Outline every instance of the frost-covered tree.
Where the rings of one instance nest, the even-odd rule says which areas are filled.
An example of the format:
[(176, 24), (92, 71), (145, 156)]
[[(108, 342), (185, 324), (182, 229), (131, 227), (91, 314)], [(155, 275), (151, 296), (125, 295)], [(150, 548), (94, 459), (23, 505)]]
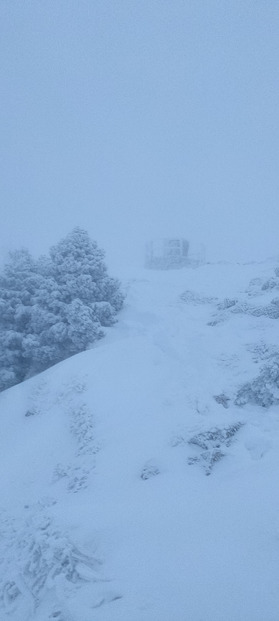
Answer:
[(83, 229), (77, 228), (50, 250), (50, 262), (48, 268), (46, 263), (42, 263), (43, 269), (46, 273), (46, 280), (37, 292), (37, 303), (40, 310), (44, 310), (47, 315), (47, 320), (43, 333), (42, 346), (53, 347), (57, 346), (62, 358), (84, 350), (89, 344), (103, 336), (102, 327), (113, 325), (117, 313), (123, 305), (123, 295), (120, 290), (120, 285), (118, 281), (108, 276), (104, 258), (104, 253)]
[(91, 240), (88, 234), (85, 230), (76, 227), (70, 234), (56, 245), (51, 248), (50, 253), (52, 264), (52, 272), (56, 283), (59, 288), (61, 299), (64, 303), (69, 303), (75, 299), (79, 299), (85, 304), (91, 305), (92, 303), (103, 302), (110, 304), (111, 308), (112, 322), (114, 314), (122, 307), (123, 301), (123, 297), (120, 292), (119, 283), (114, 279), (108, 277), (107, 268), (104, 262), (104, 251), (98, 248), (96, 242)]
[(51, 248), (49, 257), (42, 257), (36, 262), (26, 249), (11, 254), (0, 280), (0, 391), (74, 354), (84, 350), (92, 343), (104, 335), (103, 327), (111, 326), (115, 321), (116, 315), (123, 305), (123, 295), (118, 281), (108, 276), (103, 252), (83, 229), (76, 228), (67, 237)]
[(3, 273), (0, 277), (0, 389), (2, 389), (23, 380), (29, 368), (29, 363), (24, 350), (24, 341), (31, 330), (30, 326), (34, 293), (40, 285), (40, 276), (37, 270), (36, 263), (26, 249), (10, 253), (9, 262), (5, 265)]
[(239, 390), (236, 397), (235, 404), (241, 406), (250, 403), (266, 408), (270, 407), (270, 406), (279, 404), (279, 354), (275, 354), (267, 364), (262, 367), (258, 376), (249, 382), (245, 383)]

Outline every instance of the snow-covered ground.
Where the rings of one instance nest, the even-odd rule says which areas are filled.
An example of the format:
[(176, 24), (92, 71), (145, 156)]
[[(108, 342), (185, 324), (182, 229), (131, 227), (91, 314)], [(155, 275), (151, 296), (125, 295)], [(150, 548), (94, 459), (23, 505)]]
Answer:
[(0, 451), (1, 475), (0, 530), (0, 621), (279, 621), (279, 507), (278, 484), (279, 460), (279, 427), (278, 404), (266, 409), (251, 403), (241, 407), (234, 404), (239, 387), (258, 375), (261, 367), (278, 348), (279, 321), (272, 315), (277, 284), (263, 285), (274, 276), (275, 260), (259, 264), (218, 264), (167, 272), (147, 271), (123, 275), (122, 280), (128, 296), (117, 323), (98, 345), (5, 392), (0, 394), (1, 420)]

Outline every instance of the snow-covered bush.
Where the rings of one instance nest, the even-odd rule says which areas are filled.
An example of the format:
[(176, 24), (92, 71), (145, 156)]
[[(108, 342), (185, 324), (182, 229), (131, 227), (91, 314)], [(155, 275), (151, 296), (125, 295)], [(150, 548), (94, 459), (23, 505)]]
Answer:
[(230, 300), (226, 299), (218, 304), (217, 307), (218, 311), (223, 311), (223, 314), (216, 320), (214, 324), (211, 321), (210, 325), (215, 325), (220, 322), (221, 318), (223, 319), (228, 316), (226, 313), (249, 315), (256, 317), (266, 317), (270, 319), (279, 319), (279, 298), (277, 297), (271, 300), (268, 304), (264, 305), (260, 305), (250, 304), (245, 300), (241, 301), (237, 300)]
[(243, 424), (240, 420), (224, 428), (216, 427), (201, 432), (189, 438), (183, 434), (172, 438), (172, 447), (185, 446), (195, 447), (197, 453), (188, 457), (188, 465), (200, 464), (204, 470), (207, 476), (211, 474), (216, 463), (226, 456), (228, 447), (230, 447), (235, 438), (235, 436), (241, 428)]
[(188, 444), (199, 448), (199, 455), (189, 457), (188, 462), (189, 465), (200, 463), (204, 469), (207, 476), (210, 475), (215, 464), (223, 458), (226, 454), (226, 450), (231, 444), (235, 435), (242, 426), (242, 422), (236, 422), (236, 423), (224, 428), (215, 428), (207, 431), (201, 432), (189, 439)]
[(74, 354), (84, 350), (92, 343), (104, 335), (102, 328), (113, 325), (117, 313), (123, 305), (123, 295), (118, 281), (108, 276), (104, 258), (104, 253), (83, 229), (77, 228), (56, 245), (51, 248), (49, 257), (42, 257), (36, 262), (26, 249), (11, 253), (9, 262), (0, 276), (0, 391)]
[(214, 297), (205, 296), (199, 293), (190, 290), (186, 290), (181, 294), (180, 299), (188, 304), (201, 305), (214, 303), (217, 299)]
[(243, 406), (249, 402), (266, 408), (279, 403), (279, 355), (277, 354), (267, 364), (262, 367), (259, 375), (251, 381), (244, 384), (239, 390), (235, 401), (236, 405)]
[(22, 522), (14, 520), (0, 512), (0, 524), (1, 536), (0, 549), (1, 553), (0, 566), (0, 613), (1, 619), (20, 619), (26, 621), (31, 619), (43, 600), (51, 593), (50, 601), (58, 607), (58, 602), (63, 608), (67, 600), (67, 594), (72, 593), (74, 589), (82, 589), (88, 582), (92, 586), (99, 578), (100, 561), (92, 555), (87, 554), (79, 549), (64, 532), (59, 529), (51, 516), (38, 506), (29, 512), (28, 519)]
[(279, 267), (274, 268), (274, 275), (270, 277), (266, 280), (261, 278), (253, 278), (250, 282), (248, 287), (246, 291), (250, 297), (252, 297), (260, 295), (264, 292), (269, 291), (273, 289), (279, 289)]

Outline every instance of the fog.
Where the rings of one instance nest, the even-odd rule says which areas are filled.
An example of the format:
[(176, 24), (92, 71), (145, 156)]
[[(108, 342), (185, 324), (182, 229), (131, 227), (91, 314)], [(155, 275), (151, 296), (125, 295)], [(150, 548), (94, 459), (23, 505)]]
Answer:
[(109, 266), (116, 271), (123, 263), (142, 264), (145, 240), (170, 235), (184, 236), (194, 245), (205, 243), (208, 260), (250, 261), (278, 254), (279, 86), (279, 5), (277, 0), (210, 0), (26, 0), (2, 0), (0, 7), (1, 121), (1, 202), (0, 259), (9, 249), (26, 246), (35, 254), (44, 252), (77, 225), (84, 226), (106, 251)]

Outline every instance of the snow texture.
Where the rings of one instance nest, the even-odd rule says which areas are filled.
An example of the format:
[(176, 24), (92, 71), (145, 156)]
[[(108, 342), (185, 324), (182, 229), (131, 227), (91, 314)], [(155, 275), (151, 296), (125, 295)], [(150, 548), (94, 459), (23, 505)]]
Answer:
[[(0, 446), (1, 484), (0, 531), (0, 620), (10, 621), (277, 621), (279, 617), (278, 573), (279, 567), (279, 506), (277, 488), (279, 462), (278, 373), (278, 318), (263, 309), (271, 308), (278, 287), (279, 271), (276, 261), (259, 264), (207, 264), (191, 270), (123, 272), (122, 279), (127, 298), (116, 325), (106, 328), (106, 337), (87, 350), (0, 394), (1, 424)], [(63, 279), (63, 246), (56, 261)], [(18, 322), (25, 322), (25, 315), (18, 309)], [(11, 341), (16, 347), (16, 335), (10, 335)]]

